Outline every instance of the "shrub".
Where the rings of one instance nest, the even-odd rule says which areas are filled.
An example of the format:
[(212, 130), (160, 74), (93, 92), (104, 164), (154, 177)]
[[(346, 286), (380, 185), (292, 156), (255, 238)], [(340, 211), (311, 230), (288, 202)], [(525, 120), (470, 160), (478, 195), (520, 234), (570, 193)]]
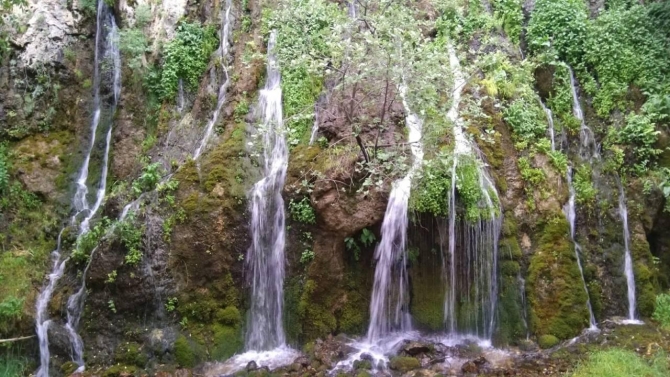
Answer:
[(652, 318), (660, 323), (662, 327), (670, 330), (670, 293), (664, 293), (656, 296), (656, 306)]
[(588, 34), (588, 13), (583, 0), (538, 0), (529, 22), (527, 30), (527, 38), (531, 52), (540, 53), (547, 50), (554, 50), (561, 59), (575, 65), (581, 61)]
[(210, 26), (204, 27), (198, 23), (181, 22), (177, 27), (175, 38), (166, 44), (163, 53), (163, 60), (162, 69), (153, 69), (147, 76), (147, 85), (150, 91), (162, 100), (174, 97), (178, 90), (178, 84), (180, 77), (192, 89), (197, 88), (199, 81), (207, 66), (211, 54), (216, 48), (218, 41), (215, 29)]

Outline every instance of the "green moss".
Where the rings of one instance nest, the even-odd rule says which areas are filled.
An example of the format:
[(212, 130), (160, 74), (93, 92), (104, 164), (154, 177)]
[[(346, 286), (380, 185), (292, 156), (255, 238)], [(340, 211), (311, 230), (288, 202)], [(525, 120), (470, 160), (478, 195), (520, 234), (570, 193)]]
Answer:
[(553, 347), (559, 343), (559, 339), (556, 337), (552, 335), (543, 335), (538, 338), (538, 342), (539, 346), (543, 349), (547, 349)]
[(174, 344), (174, 353), (175, 359), (180, 366), (190, 368), (194, 367), (196, 364), (202, 360), (201, 356), (201, 352), (197, 344), (183, 335), (179, 335)]
[(371, 361), (367, 360), (355, 360), (353, 366), (355, 370), (370, 370), (372, 369), (372, 365)]
[(520, 339), (525, 338), (526, 332), (524, 325), (523, 310), (521, 302), (519, 282), (515, 275), (511, 276), (501, 276), (500, 283), (497, 311), (497, 326), (494, 338), (496, 344), (502, 346), (514, 344)]
[(520, 267), (518, 263), (514, 261), (504, 261), (500, 263), (499, 272), (504, 276), (511, 277), (515, 277), (519, 274), (520, 270)]
[(308, 280), (305, 284), (299, 305), (298, 310), (303, 322), (303, 328), (305, 339), (314, 339), (325, 336), (334, 332), (337, 327), (337, 321), (334, 315), (331, 311), (331, 306), (324, 303), (325, 298), (319, 299), (316, 292), (317, 284), (314, 280)]
[(390, 369), (398, 371), (404, 373), (421, 367), (419, 360), (413, 357), (405, 357), (398, 356), (390, 358)]
[(357, 291), (349, 291), (346, 296), (347, 299), (339, 317), (339, 321), (338, 330), (344, 333), (353, 335), (362, 333), (365, 329), (365, 323), (367, 318), (366, 314), (368, 310), (368, 301)]
[(210, 356), (215, 360), (225, 360), (242, 350), (244, 345), (243, 335), (239, 327), (233, 327), (217, 325), (214, 325), (214, 333), (213, 348)]
[(239, 310), (234, 306), (229, 306), (224, 309), (221, 309), (216, 312), (216, 318), (217, 322), (227, 326), (236, 327), (241, 324), (241, 316)]
[(128, 365), (132, 365), (140, 367), (144, 367), (148, 360), (147, 356), (142, 352), (141, 345), (135, 342), (125, 342), (117, 346), (115, 353), (115, 361), (118, 363)]
[(587, 326), (589, 315), (586, 305), (587, 298), (583, 286), (575, 258), (573, 246), (568, 237), (568, 225), (563, 215), (558, 215), (542, 226), (537, 249), (531, 258), (528, 277), (528, 295), (531, 311), (531, 324), (535, 333), (553, 335), (563, 340), (577, 335), (581, 329)]
[(103, 377), (119, 377), (124, 376), (133, 375), (137, 372), (137, 368), (133, 366), (120, 365), (116, 365), (105, 370), (102, 374)]
[(417, 261), (410, 270), (412, 294), (412, 301), (410, 306), (412, 317), (417, 327), (423, 329), (431, 331), (437, 331), (443, 329), (444, 319), (444, 291), (445, 287), (442, 277), (441, 262), (438, 253), (432, 253), (427, 250), (420, 250)]
[[(68, 362), (63, 363), (60, 368), (61, 372), (66, 376), (73, 374), (78, 367), (78, 365), (72, 361), (68, 361)], [(0, 367), (0, 371), (4, 370), (2, 369), (4, 368)]]

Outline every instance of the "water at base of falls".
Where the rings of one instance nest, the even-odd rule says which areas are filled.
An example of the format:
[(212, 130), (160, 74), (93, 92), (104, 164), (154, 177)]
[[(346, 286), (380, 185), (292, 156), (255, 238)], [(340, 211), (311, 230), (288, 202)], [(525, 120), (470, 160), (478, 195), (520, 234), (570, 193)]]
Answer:
[(293, 363), (297, 357), (301, 356), (301, 352), (286, 346), (282, 346), (266, 351), (250, 351), (234, 356), (222, 363), (215, 363), (205, 367), (204, 376), (213, 376), (231, 375), (237, 372), (245, 369), (250, 362), (255, 362), (259, 368), (267, 367), (271, 370)]

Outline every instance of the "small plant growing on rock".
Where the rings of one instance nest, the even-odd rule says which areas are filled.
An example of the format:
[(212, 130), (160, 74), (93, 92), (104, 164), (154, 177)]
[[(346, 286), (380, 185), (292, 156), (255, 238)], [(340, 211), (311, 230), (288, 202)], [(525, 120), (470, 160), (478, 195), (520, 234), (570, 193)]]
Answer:
[(289, 209), (292, 219), (301, 223), (306, 224), (316, 224), (316, 216), (314, 211), (311, 206), (310, 201), (308, 197), (304, 197), (302, 200), (298, 201), (291, 200), (289, 203)]
[(367, 247), (371, 246), (376, 240), (375, 236), (371, 231), (366, 228), (364, 228), (361, 233), (360, 240), (363, 245)]
[(176, 297), (170, 297), (165, 304), (165, 308), (167, 311), (168, 312), (173, 312), (176, 308), (176, 307), (178, 300)]

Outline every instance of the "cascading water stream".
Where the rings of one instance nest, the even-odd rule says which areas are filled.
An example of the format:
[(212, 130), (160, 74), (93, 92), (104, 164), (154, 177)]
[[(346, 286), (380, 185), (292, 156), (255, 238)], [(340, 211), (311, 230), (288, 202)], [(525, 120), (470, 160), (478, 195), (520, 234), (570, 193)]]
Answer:
[(413, 162), (407, 174), (401, 179), (393, 183), (381, 229), (381, 241), (376, 247), (374, 256), (377, 261), (370, 307), (371, 317), (366, 339), (370, 343), (374, 343), (395, 331), (405, 332), (411, 329), (411, 319), (408, 308), (408, 303), (407, 246), (408, 208), (412, 177), (420, 167), (423, 159), (423, 149), (421, 144), (422, 122), (409, 108), (406, 98), (406, 88), (404, 84), (399, 88), (406, 114), (406, 124), (409, 130), (408, 142), (413, 158)]
[(227, 6), (223, 16), (219, 50), (222, 64), (226, 78), (219, 88), (218, 93), (217, 105), (213, 114), (205, 129), (205, 132), (199, 145), (193, 155), (193, 160), (198, 160), (205, 149), (209, 140), (211, 137), (216, 123), (223, 105), (225, 103), (227, 90), (229, 84), (230, 78), (227, 71), (226, 64), (229, 59), (230, 32), (231, 22), (231, 18), (232, 0), (226, 0)]
[(268, 58), (266, 84), (260, 92), (257, 117), (262, 123), (261, 131), (263, 152), (262, 154), (263, 178), (254, 185), (249, 195), (251, 219), (250, 228), (252, 243), (247, 253), (246, 262), (247, 271), (251, 285), (251, 303), (249, 312), (245, 346), (247, 350), (264, 351), (286, 345), (283, 324), (283, 288), (285, 269), (284, 253), (285, 243), (285, 223), (284, 202), (281, 194), (284, 184), (288, 161), (288, 152), (283, 127), (281, 77), (274, 50), (276, 41), (276, 32), (273, 31), (268, 42), (267, 53)]
[(590, 299), (590, 295), (588, 289), (584, 276), (580, 255), (582, 251), (581, 245), (576, 240), (575, 226), (576, 222), (575, 190), (572, 181), (572, 167), (569, 165), (567, 173), (567, 180), (569, 188), (569, 200), (564, 206), (563, 210), (570, 227), (570, 237), (574, 246), (576, 259), (584, 289), (587, 298), (586, 303), (589, 313), (589, 330), (594, 331), (598, 330), (597, 324), (594, 315)]
[(619, 192), (619, 212), (623, 227), (624, 248), (625, 252), (624, 259), (624, 273), (626, 278), (627, 286), (628, 310), (628, 316), (627, 323), (632, 324), (637, 324), (642, 323), (636, 319), (636, 289), (633, 266), (632, 258), (630, 250), (630, 236), (628, 224), (628, 214), (624, 189), (619, 179), (617, 181)]
[(579, 153), (582, 160), (590, 162), (593, 158), (597, 158), (599, 157), (597, 152), (594, 133), (586, 124), (577, 91), (577, 84), (575, 79), (573, 70), (569, 67), (569, 72), (573, 102), (573, 114), (580, 122), (580, 144)]
[[(90, 220), (94, 217), (102, 204), (106, 191), (106, 183), (108, 172), (108, 163), (111, 145), (112, 125), (111, 118), (115, 111), (120, 96), (121, 86), (120, 55), (118, 45), (118, 29), (111, 11), (104, 1), (99, 1), (97, 9), (97, 21), (94, 68), (94, 115), (91, 125), (90, 142), (76, 182), (76, 190), (72, 200), (75, 212), (69, 223), (78, 227), (77, 242), (89, 231)], [(48, 335), (48, 329), (51, 323), (47, 318), (47, 307), (57, 283), (64, 273), (65, 266), (69, 258), (61, 260), (62, 229), (57, 240), (57, 248), (52, 253), (54, 264), (53, 270), (49, 275), (49, 283), (39, 294), (36, 304), (36, 331), (38, 336), (40, 349), (40, 367), (36, 373), (36, 377), (47, 377), (49, 373), (49, 361), (50, 357)], [(102, 69), (104, 64), (111, 69), (111, 78), (112, 98), (110, 102), (108, 127), (104, 140), (104, 149), (101, 164), (100, 178), (93, 203), (89, 202), (88, 194), (89, 166), (96, 142), (96, 137), (101, 121), (104, 106), (101, 96)], [(72, 357), (80, 372), (84, 370), (83, 353), (83, 345), (75, 329), (78, 322), (70, 319), (70, 311), (68, 308), (68, 320), (66, 328), (73, 349)], [(84, 214), (84, 218), (78, 223), (79, 214)]]
[[(449, 205), (448, 224), (449, 243), (443, 264), (447, 286), (444, 304), (444, 321), (450, 337), (470, 336), (481, 337), (489, 341), (493, 333), (495, 310), (497, 299), (497, 267), (498, 241), (502, 225), (502, 218), (496, 188), (484, 167), (482, 155), (466, 137), (463, 130), (463, 121), (459, 116), (459, 106), (465, 81), (455, 49), (449, 44), (448, 49), (450, 64), (454, 79), (454, 86), (451, 106), (447, 114), (448, 119), (452, 122), (455, 141), (453, 156), (451, 191), (448, 198)], [(474, 163), (482, 198), (480, 205), (481, 213), (476, 220), (460, 221), (457, 211), (457, 191), (459, 166), (465, 167), (469, 163)], [(459, 310), (458, 305), (467, 305), (468, 310)]]
[(311, 132), (310, 138), (309, 145), (314, 145), (312, 144), (316, 141), (316, 137), (318, 133), (319, 127), (318, 110), (315, 105), (315, 118)]
[(555, 133), (553, 115), (552, 111), (543, 103), (541, 99), (537, 98), (546, 115), (548, 124), (549, 126), (548, 133), (550, 138), (551, 146), (551, 151), (556, 151), (555, 137)]

